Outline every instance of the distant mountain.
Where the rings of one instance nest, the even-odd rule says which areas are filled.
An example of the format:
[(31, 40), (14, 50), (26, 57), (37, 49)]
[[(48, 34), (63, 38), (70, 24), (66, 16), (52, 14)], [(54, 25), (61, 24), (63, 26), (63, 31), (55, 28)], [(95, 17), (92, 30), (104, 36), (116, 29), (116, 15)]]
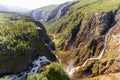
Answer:
[(14, 12), (29, 12), (31, 10), (29, 9), (17, 7), (12, 7), (8, 6), (0, 5), (0, 11), (1, 11)]
[(51, 5), (40, 8), (32, 11), (29, 13), (37, 20), (41, 20), (47, 22), (53, 20), (59, 19), (59, 18), (64, 16), (71, 7), (75, 4), (79, 2), (80, 1), (73, 1), (71, 2), (66, 2), (62, 4), (58, 5)]
[(17, 12), (27, 12), (32, 11), (30, 9), (17, 7), (7, 7), (8, 9), (8, 11)]
[(65, 16), (66, 15), (67, 15), (68, 10), (77, 3), (80, 1), (70, 1), (72, 2), (67, 2), (60, 5), (51, 12), (48, 17), (46, 21), (47, 22), (53, 20), (55, 20), (60, 19), (60, 18)]
[(45, 21), (49, 15), (51, 11), (52, 11), (59, 5), (47, 5), (49, 6), (42, 7), (34, 10), (29, 13), (37, 20), (44, 20)]

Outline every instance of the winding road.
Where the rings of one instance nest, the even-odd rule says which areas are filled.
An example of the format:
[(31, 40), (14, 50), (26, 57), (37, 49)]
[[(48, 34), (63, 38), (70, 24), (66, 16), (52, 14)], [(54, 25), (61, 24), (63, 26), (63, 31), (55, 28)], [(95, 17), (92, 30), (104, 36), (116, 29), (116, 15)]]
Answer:
[[(66, 71), (70, 74), (68, 75), (72, 75), (74, 72), (83, 67), (85, 67), (88, 62), (88, 61), (93, 60), (98, 60), (102, 58), (106, 48), (107, 38), (109, 34), (114, 27), (113, 27), (106, 33), (105, 37), (104, 42), (103, 46), (104, 45), (102, 50), (101, 51), (99, 56), (95, 58), (90, 58), (85, 61), (81, 66), (74, 67), (71, 69), (70, 65), (67, 70), (69, 71)], [(70, 68), (70, 69), (69, 70), (69, 68)]]

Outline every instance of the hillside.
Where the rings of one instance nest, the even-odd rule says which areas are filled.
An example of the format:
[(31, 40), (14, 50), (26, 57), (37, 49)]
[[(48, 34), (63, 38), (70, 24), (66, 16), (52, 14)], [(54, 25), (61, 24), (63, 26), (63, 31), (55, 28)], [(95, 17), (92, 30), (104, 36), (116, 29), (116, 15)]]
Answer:
[(33, 18), (37, 20), (41, 20), (45, 21), (48, 16), (50, 13), (50, 12), (54, 10), (58, 5), (50, 5), (43, 7), (30, 11), (30, 13), (33, 17)]
[[(0, 76), (4, 76), (6, 74), (16, 74), (26, 70), (28, 70), (32, 68), (32, 61), (40, 56), (44, 56), (52, 62), (57, 60), (53, 53), (49, 50), (48, 45), (51, 40), (50, 39), (46, 33), (46, 31), (44, 27), (40, 22), (36, 21), (32, 18), (27, 16), (27, 17), (22, 15), (22, 16), (17, 15), (12, 13), (2, 13), (0, 17), (3, 17), (3, 14), (6, 20), (2, 20), (1, 18), (0, 29), (0, 66)], [(29, 69), (28, 67), (29, 65)]]
[(47, 5), (49, 6), (42, 7), (35, 10), (34, 11), (36, 11), (36, 10), (39, 11), (50, 12), (55, 9), (58, 5)]
[[(71, 74), (72, 71), (72, 74), (73, 80), (80, 79), (78, 78), (92, 77), (94, 76), (108, 73), (119, 72), (119, 61), (118, 57), (119, 53), (119, 47), (120, 45), (118, 40), (119, 40), (119, 31), (117, 31), (119, 28), (119, 17), (120, 1), (118, 0), (90, 0), (81, 0), (80, 2), (72, 6), (67, 12), (66, 17), (64, 17), (60, 18), (55, 21), (52, 21), (46, 24), (49, 25), (46, 27), (49, 34), (55, 34), (56, 38), (55, 43), (59, 54), (58, 55), (60, 62), (65, 66), (63, 66), (66, 71)], [(114, 39), (112, 38), (113, 36), (114, 38)], [(83, 65), (84, 63), (85, 65), (85, 66)]]
[(37, 9), (30, 12), (30, 13), (33, 17), (34, 19), (39, 20), (46, 22), (49, 22), (53, 20), (56, 20), (66, 15), (64, 14), (67, 14), (67, 11), (75, 4), (79, 2), (80, 1), (71, 1), (73, 2), (68, 2), (58, 5), (51, 5)]
[(0, 11), (0, 23), (6, 22), (10, 22), (20, 20), (35, 20), (28, 14), (22, 13), (12, 12)]
[[(0, 76), (2, 80), (10, 79), (11, 80), (120, 80), (120, 42), (120, 0), (75, 0), (58, 5), (50, 5), (31, 11), (32, 18), (29, 14), (22, 14), (14, 12), (10, 12), (2, 11), (0, 13)], [(45, 27), (41, 23), (42, 21), (45, 25)]]

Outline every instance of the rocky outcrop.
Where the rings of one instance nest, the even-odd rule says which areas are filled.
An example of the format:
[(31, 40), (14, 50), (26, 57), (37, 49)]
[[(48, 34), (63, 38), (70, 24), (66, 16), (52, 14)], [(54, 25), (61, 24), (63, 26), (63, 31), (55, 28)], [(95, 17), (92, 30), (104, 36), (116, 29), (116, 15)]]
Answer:
[(33, 12), (30, 12), (33, 17), (35, 20), (39, 20), (46, 21), (46, 18), (47, 20), (49, 13), (50, 15), (50, 12), (40, 11), (36, 11), (38, 12), (31, 11)]

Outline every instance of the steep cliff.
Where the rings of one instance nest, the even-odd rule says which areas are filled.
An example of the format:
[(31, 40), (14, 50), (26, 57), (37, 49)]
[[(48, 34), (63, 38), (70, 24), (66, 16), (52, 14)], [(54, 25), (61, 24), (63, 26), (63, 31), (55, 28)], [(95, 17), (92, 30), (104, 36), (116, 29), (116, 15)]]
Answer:
[[(63, 17), (60, 19), (53, 22), (49, 23), (47, 29), (49, 33), (54, 34), (56, 35), (56, 39), (55, 42), (58, 52), (58, 57), (63, 66), (69, 74), (69, 72), (73, 69), (71, 68), (76, 68), (79, 66), (81, 67), (77, 69), (72, 73), (73, 80), (79, 79), (80, 77), (82, 78), (95, 76), (103, 74), (115, 72), (119, 72), (119, 44), (119, 18), (120, 12), (119, 14), (120, 5), (120, 1), (118, 0), (94, 0), (88, 1), (90, 0), (82, 0), (77, 4), (76, 4), (72, 7), (70, 9), (67, 13), (68, 14), (67, 17)], [(82, 65), (85, 64), (84, 66)]]
[(51, 12), (52, 11), (58, 6), (56, 5), (50, 5), (40, 8), (30, 11), (30, 13), (33, 17), (34, 19), (39, 20), (46, 21), (48, 17)]
[(74, 1), (72, 2), (67, 2), (63, 4), (60, 5), (52, 11), (49, 15), (47, 20), (45, 21), (47, 22), (52, 20), (56, 20), (59, 19), (64, 16), (67, 15), (67, 11), (74, 5), (80, 1)]
[(41, 20), (47, 22), (58, 19), (66, 15), (68, 10), (74, 5), (80, 1), (74, 1), (72, 2), (67, 2), (60, 5), (51, 5), (44, 7), (42, 7), (42, 8), (31, 11), (30, 14), (37, 20)]

